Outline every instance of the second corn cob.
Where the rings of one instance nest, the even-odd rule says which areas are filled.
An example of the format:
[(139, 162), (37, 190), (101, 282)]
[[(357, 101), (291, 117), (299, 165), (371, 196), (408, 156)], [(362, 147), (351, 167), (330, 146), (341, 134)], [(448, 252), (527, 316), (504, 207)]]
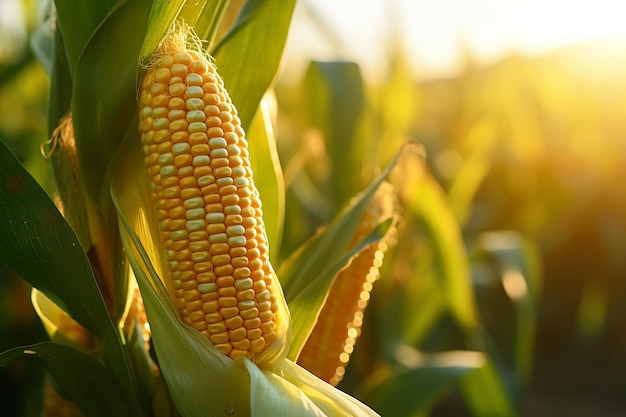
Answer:
[[(333, 284), (315, 326), (297, 360), (299, 364), (320, 378), (336, 386), (341, 380), (357, 339), (360, 334), (364, 311), (367, 305), (374, 281), (378, 279), (380, 267), (389, 242), (384, 239), (368, 246), (352, 260), (349, 266), (338, 275)], [(383, 221), (395, 215), (396, 205), (394, 187), (389, 183), (383, 182), (370, 201), (361, 219), (350, 246), (355, 246)]]

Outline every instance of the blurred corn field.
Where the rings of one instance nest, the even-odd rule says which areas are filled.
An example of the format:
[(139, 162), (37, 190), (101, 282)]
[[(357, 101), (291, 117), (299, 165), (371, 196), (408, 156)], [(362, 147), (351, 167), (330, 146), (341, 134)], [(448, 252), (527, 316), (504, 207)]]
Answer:
[[(308, 62), (303, 74), (286, 82), (277, 73), (294, 2), (220, 1), (198, 2), (172, 2), (175, 6), (145, 0), (78, 2), (94, 20), (58, 31), (54, 4), (0, 0), (0, 11), (12, 4), (14, 20), (0, 19), (0, 135), (4, 168), (2, 197), (11, 195), (22, 166), (34, 179), (32, 205), (61, 204), (94, 272), (98, 232), (80, 222), (97, 210), (113, 262), (92, 279), (114, 325), (134, 327), (123, 320), (133, 297), (126, 297), (127, 284), (107, 287), (104, 276), (122, 265), (116, 253), (144, 253), (118, 227), (118, 194), (109, 202), (109, 181), (124, 194), (125, 180), (110, 173), (128, 162), (117, 155), (136, 134), (136, 79), (144, 53), (153, 51), (173, 20), (182, 17), (195, 22), (196, 32), (214, 57), (247, 132), (255, 180), (260, 191), (272, 261), (291, 313), (291, 345), (285, 345), (285, 357), (317, 374), (313, 360), (329, 355), (330, 373), (326, 380), (383, 416), (471, 416), (475, 417), (618, 416), (626, 412), (626, 265), (621, 251), (626, 239), (626, 198), (620, 187), (626, 171), (626, 71), (598, 58), (599, 45), (590, 43), (531, 58), (512, 54), (490, 65), (478, 64), (469, 55), (456, 77), (418, 79), (400, 42), (388, 48), (386, 78), (375, 83), (366, 82), (358, 63), (341, 60)], [(49, 290), (45, 279), (22, 279), (15, 271), (21, 245), (10, 246), (14, 231), (7, 229), (0, 245), (0, 379), (2, 416), (40, 416), (50, 375), (87, 414), (101, 405), (75, 399), (80, 374), (61, 379), (51, 368), (53, 361), (40, 356), (47, 370), (18, 348), (53, 339), (53, 346), (74, 344), (48, 335), (39, 317), (45, 303), (31, 296), (31, 285)], [(80, 306), (51, 299), (89, 331), (90, 341), (105, 340), (102, 358), (83, 346), (81, 350), (98, 359), (107, 381), (122, 381), (126, 371), (136, 390), (119, 401), (120, 410), (141, 410), (144, 415), (199, 415), (180, 406), (166, 360), (150, 347), (131, 331), (116, 329), (124, 341), (123, 353), (115, 352), (105, 330), (91, 331), (98, 318), (80, 318)], [(358, 303), (338, 352), (318, 347), (309, 334), (331, 305), (335, 279), (347, 274), (369, 247), (371, 255), (355, 296)], [(54, 154), (59, 123), (71, 106), (82, 165), (77, 172)], [(360, 216), (389, 184), (393, 185), (393, 213), (373, 221), (361, 237), (356, 231)], [(235, 405), (205, 415), (254, 415), (254, 411)], [(61, 25), (73, 17), (69, 1), (55, 1)], [(135, 269), (152, 328), (155, 322), (143, 279)], [(127, 368), (111, 364), (118, 353), (127, 359)], [(117, 73), (115, 65), (128, 56), (134, 59)], [(83, 189), (70, 182), (80, 170)], [(0, 202), (4, 214), (18, 209)], [(148, 375), (160, 365), (163, 375)], [(312, 400), (317, 395), (298, 385)], [(85, 141), (97, 127), (96, 140)]]

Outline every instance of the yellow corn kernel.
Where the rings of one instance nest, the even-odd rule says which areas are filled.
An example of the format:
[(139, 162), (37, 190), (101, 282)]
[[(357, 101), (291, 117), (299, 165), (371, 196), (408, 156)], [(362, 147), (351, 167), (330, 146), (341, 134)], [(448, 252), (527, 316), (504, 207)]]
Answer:
[[(124, 320), (124, 333), (128, 335), (133, 332), (132, 326), (136, 324), (140, 327), (139, 328), (146, 352), (150, 352), (150, 346), (151, 332), (145, 310), (145, 307), (138, 287), (133, 288), (129, 307)], [(158, 374), (158, 367), (155, 363), (151, 363), (154, 372)]]
[(180, 34), (168, 35), (152, 58), (143, 77), (140, 94), (139, 125), (145, 164), (151, 180), (151, 192), (159, 224), (161, 241), (168, 267), (166, 282), (171, 291), (182, 321), (200, 331), (222, 352), (232, 358), (247, 356), (251, 358), (261, 352), (277, 338), (276, 328), (281, 321), (276, 291), (281, 291), (269, 260), (260, 200), (252, 178), (245, 134), (234, 106), (213, 63), (201, 52), (188, 49)]
[[(347, 268), (340, 272), (330, 290), (326, 301), (320, 313), (318, 320), (302, 350), (298, 358), (297, 363), (325, 381), (335, 386), (340, 382), (361, 329), (363, 314), (368, 302), (373, 283), (378, 277), (384, 254), (388, 246), (388, 239), (384, 239), (368, 246), (355, 257)], [(350, 246), (355, 246), (383, 221), (395, 215), (396, 209), (395, 193), (392, 185), (384, 181), (374, 195), (360, 221)]]

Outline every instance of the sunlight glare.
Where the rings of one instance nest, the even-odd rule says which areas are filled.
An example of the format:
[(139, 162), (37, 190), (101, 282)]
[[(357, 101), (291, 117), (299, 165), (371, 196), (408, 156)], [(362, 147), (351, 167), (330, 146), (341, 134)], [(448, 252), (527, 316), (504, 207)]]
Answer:
[[(312, 59), (340, 59), (355, 60), (362, 65), (365, 77), (372, 79), (384, 74), (390, 45), (396, 35), (405, 51), (411, 58), (412, 64), (419, 76), (451, 75), (459, 71), (464, 64), (467, 54), (480, 63), (492, 62), (511, 52), (534, 55), (549, 52), (563, 47), (593, 40), (626, 41), (626, 26), (622, 23), (626, 12), (626, 2), (613, 0), (542, 1), (538, 0), (476, 0), (469, 2), (458, 0), (441, 0), (437, 2), (422, 0), (398, 0), (391, 2), (380, 0), (346, 0), (338, 2), (334, 0), (308, 0), (297, 10), (287, 51), (287, 59), (308, 54)], [(323, 21), (322, 28), (316, 21)]]

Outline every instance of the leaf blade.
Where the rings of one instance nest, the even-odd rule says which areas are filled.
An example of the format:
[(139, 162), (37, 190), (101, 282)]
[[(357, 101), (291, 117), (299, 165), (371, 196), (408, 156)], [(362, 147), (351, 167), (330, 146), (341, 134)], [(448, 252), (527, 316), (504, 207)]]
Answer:
[(275, 266), (280, 250), (280, 243), (283, 229), (285, 205), (285, 195), (283, 179), (271, 119), (269, 98), (263, 99), (247, 133), (248, 146), (255, 184), (259, 191), (263, 204), (263, 218), (270, 250), (270, 260)]
[(410, 363), (412, 358), (403, 358), (408, 363), (400, 363), (383, 366), (368, 377), (359, 390), (361, 397), (365, 399), (377, 410), (383, 415), (408, 416), (427, 411), (440, 396), (464, 376), (473, 372), (483, 366), (484, 358), (481, 354), (474, 352), (461, 351), (459, 352), (444, 352), (420, 357), (418, 363)]
[(81, 54), (91, 36), (110, 10), (115, 4), (115, 0), (107, 0), (95, 2), (88, 0), (55, 0), (55, 5), (59, 23), (66, 47), (68, 60), (70, 65), (71, 72), (74, 73)]
[(0, 237), (0, 262), (13, 270), (33, 286), (41, 291), (81, 324), (102, 338), (104, 342), (104, 353), (105, 359), (112, 369), (119, 383), (125, 387), (130, 408), (138, 407), (136, 401), (128, 367), (117, 331), (109, 316), (101, 293), (97, 285), (86, 254), (75, 234), (44, 191), (23, 167), (4, 144), (0, 142), (0, 185), (0, 227), (4, 230)]
[(0, 366), (5, 366), (19, 358), (36, 359), (42, 362), (51, 375), (71, 401), (75, 402), (83, 412), (91, 416), (131, 415), (125, 403), (119, 399), (123, 397), (119, 392), (118, 387), (109, 371), (97, 360), (84, 352), (69, 346), (57, 343), (45, 342), (37, 344), (19, 347), (0, 353)]
[(260, 101), (268, 88), (274, 80), (280, 63), (295, 4), (295, 0), (266, 0), (260, 9), (249, 20), (245, 25), (228, 36), (211, 52), (216, 61), (217, 66), (231, 97), (237, 108), (244, 130), (248, 129)]
[(98, 202), (104, 195), (108, 200), (108, 188), (104, 184), (108, 167), (115, 151), (130, 128), (136, 130), (136, 96), (140, 54), (152, 2), (142, 0), (122, 3), (111, 13), (91, 39), (79, 61), (74, 78), (74, 90), (72, 98), (76, 144), (86, 189), (90, 193), (92, 200)]

